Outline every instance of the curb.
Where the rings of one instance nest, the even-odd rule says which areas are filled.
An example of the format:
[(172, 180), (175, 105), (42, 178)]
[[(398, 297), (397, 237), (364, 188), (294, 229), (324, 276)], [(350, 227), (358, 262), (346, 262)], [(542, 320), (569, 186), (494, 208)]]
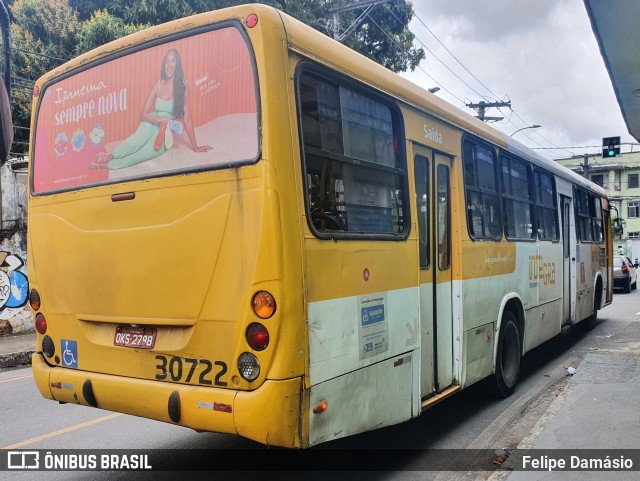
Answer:
[(28, 350), (26, 351), (21, 351), (12, 353), (4, 354), (0, 354), (0, 368), (10, 368), (25, 365), (31, 365), (31, 358), (34, 353), (34, 350)]

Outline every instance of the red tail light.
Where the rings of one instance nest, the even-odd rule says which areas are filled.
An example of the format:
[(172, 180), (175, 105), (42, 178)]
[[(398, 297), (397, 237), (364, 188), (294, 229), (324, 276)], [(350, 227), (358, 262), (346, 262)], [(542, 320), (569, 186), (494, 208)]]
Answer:
[(629, 270), (627, 266), (624, 263), (621, 268), (623, 274), (628, 274)]
[(258, 23), (258, 16), (255, 14), (251, 14), (247, 16), (246, 20), (246, 24), (248, 28), (254, 28)]
[(258, 351), (263, 351), (268, 346), (269, 342), (269, 333), (266, 327), (259, 323), (252, 323), (247, 329), (246, 334), (246, 338), (249, 345), (253, 350)]
[(38, 313), (36, 316), (35, 321), (35, 327), (38, 333), (43, 334), (45, 334), (47, 330), (47, 322), (45, 317), (42, 313)]

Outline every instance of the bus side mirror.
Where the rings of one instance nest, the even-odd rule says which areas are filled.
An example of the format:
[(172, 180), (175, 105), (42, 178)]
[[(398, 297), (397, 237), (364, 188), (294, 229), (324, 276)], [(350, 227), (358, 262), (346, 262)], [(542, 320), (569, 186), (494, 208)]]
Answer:
[(14, 136), (10, 103), (4, 82), (0, 81), (0, 142), (0, 165), (4, 163), (8, 158), (13, 140), (13, 134)]
[(616, 235), (620, 236), (622, 235), (624, 231), (624, 227), (620, 218), (616, 218), (613, 222), (613, 226), (614, 232)]

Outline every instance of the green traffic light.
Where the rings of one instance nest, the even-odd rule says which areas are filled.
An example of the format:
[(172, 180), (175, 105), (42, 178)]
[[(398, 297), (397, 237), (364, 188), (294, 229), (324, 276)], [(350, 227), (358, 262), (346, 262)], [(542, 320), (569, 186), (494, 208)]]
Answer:
[(609, 150), (608, 151), (608, 156), (611, 157), (615, 156), (615, 151), (611, 149)]

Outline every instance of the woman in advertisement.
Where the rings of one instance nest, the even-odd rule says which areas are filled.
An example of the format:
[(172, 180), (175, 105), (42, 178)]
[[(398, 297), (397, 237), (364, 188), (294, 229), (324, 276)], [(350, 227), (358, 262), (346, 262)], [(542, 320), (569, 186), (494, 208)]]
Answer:
[(92, 169), (123, 169), (157, 157), (166, 152), (172, 146), (173, 140), (172, 131), (179, 135), (185, 130), (191, 147), (194, 152), (206, 152), (213, 148), (208, 145), (198, 146), (196, 139), (189, 107), (189, 94), (182, 67), (181, 57), (176, 49), (171, 49), (164, 56), (161, 69), (160, 79), (150, 92), (141, 115), (141, 122), (135, 132), (113, 149), (111, 153), (105, 152), (99, 153), (91, 165)]

